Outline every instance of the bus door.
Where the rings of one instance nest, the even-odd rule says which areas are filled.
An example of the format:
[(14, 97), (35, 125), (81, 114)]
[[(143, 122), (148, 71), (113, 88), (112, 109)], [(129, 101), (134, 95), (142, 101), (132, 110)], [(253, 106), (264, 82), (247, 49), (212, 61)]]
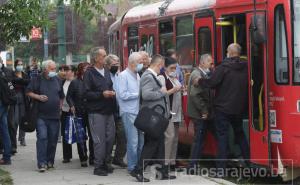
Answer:
[(214, 30), (215, 26), (214, 19), (213, 15), (209, 12), (205, 12), (196, 15), (194, 23), (195, 38), (195, 50), (196, 48), (195, 56), (195, 60), (196, 58), (195, 64), (198, 65), (201, 55), (206, 54), (211, 54), (214, 59), (215, 57), (215, 52), (214, 48), (215, 44), (214, 40), (215, 32)]
[(139, 29), (140, 39), (140, 50), (146, 51), (149, 55), (151, 58), (155, 53), (156, 55), (156, 49), (155, 44), (156, 40), (155, 37), (157, 31), (157, 27), (156, 24), (148, 24), (146, 25), (141, 25)]
[(270, 166), (270, 139), (269, 135), (268, 104), (268, 82), (267, 78), (268, 74), (267, 47), (266, 34), (266, 16), (265, 12), (257, 12), (255, 17), (253, 13), (248, 13), (246, 17), (247, 33), (247, 37), (249, 80), (249, 131), (250, 153), (250, 161), (254, 164), (261, 166)]
[[(212, 58), (216, 60), (215, 43), (215, 20), (212, 12), (210, 11), (205, 11), (196, 15), (194, 22), (195, 46), (195, 66), (198, 66), (201, 55), (206, 54), (211, 54)], [(207, 135), (205, 144), (204, 146), (203, 153), (209, 155), (215, 155), (217, 151), (216, 145), (217, 147), (216, 141), (213, 135), (212, 130), (209, 131)]]

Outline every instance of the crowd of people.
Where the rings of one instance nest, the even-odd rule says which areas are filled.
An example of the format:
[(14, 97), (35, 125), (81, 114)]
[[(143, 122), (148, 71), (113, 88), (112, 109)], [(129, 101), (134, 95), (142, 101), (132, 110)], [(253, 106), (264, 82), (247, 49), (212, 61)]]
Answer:
[[(77, 67), (65, 65), (61, 66), (58, 74), (56, 63), (51, 60), (44, 61), (40, 70), (35, 58), (26, 70), (21, 59), (15, 60), (14, 71), (5, 67), (0, 58), (0, 83), (1, 87), (0, 112), (0, 128), (3, 157), (0, 161), (1, 165), (11, 165), (11, 155), (17, 152), (17, 132), (19, 133), (18, 140), (21, 146), (26, 146), (25, 132), (18, 126), (24, 121), (29, 108), (30, 101), (38, 101), (38, 117), (36, 127), (37, 142), (36, 140), (37, 165), (39, 172), (43, 172), (54, 167), (56, 148), (60, 136), (62, 136), (63, 157), (62, 162), (67, 163), (71, 162), (72, 157), (72, 144), (66, 142), (66, 121), (69, 116), (75, 116), (82, 119), (82, 125), (87, 136), (88, 146), (85, 141), (77, 144), (78, 153), (82, 168), (94, 165), (94, 175), (106, 176), (114, 171), (112, 164), (127, 169), (129, 174), (134, 177), (140, 182), (150, 182), (143, 174), (144, 169), (150, 164), (159, 163), (160, 167), (155, 169), (160, 173), (159, 179), (175, 179), (177, 176), (170, 175), (170, 171), (176, 170), (179, 125), (183, 120), (182, 95), (185, 90), (188, 94), (188, 116), (193, 120), (195, 133), (188, 169), (193, 169), (201, 157), (207, 130), (213, 126), (218, 143), (217, 161), (216, 165), (218, 169), (225, 169), (228, 150), (229, 125), (233, 127), (236, 139), (240, 145), (244, 160), (249, 158), (248, 145), (242, 127), (242, 116), (246, 110), (248, 93), (247, 88), (248, 74), (247, 63), (240, 60), (241, 47), (237, 44), (232, 44), (228, 47), (227, 58), (215, 68), (213, 59), (210, 54), (205, 54), (200, 57), (199, 66), (195, 67), (189, 78), (185, 79), (177, 60), (176, 51), (172, 49), (168, 50), (167, 56), (155, 55), (150, 57), (145, 51), (134, 52), (129, 56), (127, 68), (121, 71), (119, 57), (112, 54), (107, 54), (105, 48), (101, 47), (92, 48), (90, 55), (92, 61), (80, 63)], [(164, 110), (154, 109), (170, 123), (160, 137), (154, 138), (148, 133), (136, 128), (135, 121), (140, 111), (143, 107), (153, 108), (159, 106)], [(13, 104), (5, 104), (8, 94), (1, 91), (8, 83), (12, 83), (17, 98)], [(125, 164), (124, 160), (125, 154), (127, 158)], [(188, 86), (184, 87), (187, 80)]]

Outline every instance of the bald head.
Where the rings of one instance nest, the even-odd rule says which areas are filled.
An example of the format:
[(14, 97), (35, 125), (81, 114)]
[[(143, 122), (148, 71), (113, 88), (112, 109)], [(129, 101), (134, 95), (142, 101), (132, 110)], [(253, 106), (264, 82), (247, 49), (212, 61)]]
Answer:
[(240, 45), (236, 43), (233, 43), (229, 45), (227, 50), (227, 54), (228, 58), (236, 57), (240, 57), (242, 48), (241, 47)]

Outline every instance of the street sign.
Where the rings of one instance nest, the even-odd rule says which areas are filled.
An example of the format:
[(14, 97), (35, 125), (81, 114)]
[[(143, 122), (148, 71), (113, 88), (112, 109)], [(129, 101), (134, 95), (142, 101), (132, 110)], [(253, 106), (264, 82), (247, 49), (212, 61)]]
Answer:
[(28, 36), (21, 36), (19, 42), (25, 43), (30, 42), (27, 37)]
[(31, 31), (31, 40), (38, 40), (42, 38), (42, 33), (41, 28), (37, 28), (33, 27)]

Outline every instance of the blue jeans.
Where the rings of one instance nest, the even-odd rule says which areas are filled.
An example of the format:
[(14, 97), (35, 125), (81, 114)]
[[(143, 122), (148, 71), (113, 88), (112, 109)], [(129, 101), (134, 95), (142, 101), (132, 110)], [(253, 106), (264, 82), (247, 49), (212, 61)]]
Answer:
[(59, 119), (50, 119), (52, 120), (46, 119), (40, 119), (39, 117), (37, 124), (37, 129), (36, 127), (37, 135), (37, 143), (36, 141), (37, 154), (38, 168), (39, 168), (48, 164), (54, 164), (55, 155), (59, 132), (59, 128), (60, 124), (59, 123)]
[(3, 158), (4, 161), (11, 161), (11, 142), (9, 133), (8, 128), (7, 118), (8, 114), (7, 107), (5, 106), (0, 102), (0, 133), (2, 137), (3, 149), (4, 149)]
[(128, 171), (130, 171), (134, 170), (135, 166), (137, 165), (138, 159), (139, 159), (143, 148), (144, 142), (144, 136), (142, 132), (137, 129), (134, 125), (134, 121), (135, 121), (137, 115), (129, 113), (124, 113), (120, 116), (122, 117), (122, 121), (124, 125), (125, 132), (127, 140), (127, 155)]
[(194, 167), (197, 163), (198, 162), (197, 160), (201, 158), (202, 150), (204, 145), (206, 133), (208, 128), (208, 124), (212, 124), (207, 121), (198, 119), (200, 120), (193, 120), (194, 126), (194, 138), (192, 146), (191, 156), (191, 160), (189, 165), (190, 167)]
[(218, 146), (217, 159), (219, 160), (216, 164), (217, 168), (222, 169), (226, 168), (226, 163), (228, 151), (228, 146), (229, 130), (230, 124), (232, 127), (234, 132), (235, 142), (236, 143), (240, 146), (242, 153), (244, 159), (247, 160), (249, 159), (249, 148), (247, 140), (243, 130), (243, 125), (242, 116), (240, 115), (230, 115), (216, 110), (215, 115), (215, 123), (216, 131)]

